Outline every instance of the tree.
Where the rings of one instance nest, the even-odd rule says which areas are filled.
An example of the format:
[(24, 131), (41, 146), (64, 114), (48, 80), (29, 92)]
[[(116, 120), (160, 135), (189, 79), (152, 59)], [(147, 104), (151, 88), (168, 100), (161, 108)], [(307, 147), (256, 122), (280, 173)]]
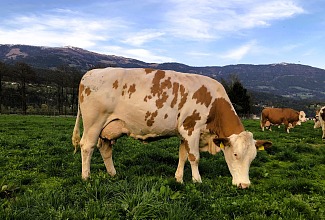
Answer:
[(248, 94), (247, 89), (245, 89), (239, 79), (236, 75), (231, 75), (230, 78), (231, 79), (230, 83), (229, 83), (223, 79), (221, 81), (235, 109), (238, 114), (250, 114), (251, 112), (251, 96)]
[(3, 98), (2, 85), (2, 81), (3, 77), (7, 70), (7, 66), (2, 62), (0, 62), (0, 113), (2, 112), (2, 108), (1, 107), (3, 103)]
[(77, 111), (78, 101), (78, 92), (79, 84), (82, 76), (81, 72), (74, 68), (72, 70), (71, 68), (71, 73), (70, 78), (71, 76), (70, 84), (71, 82), (70, 86), (72, 89), (71, 109), (71, 111), (73, 114), (76, 109)]
[(21, 97), (21, 101), (22, 113), (25, 114), (26, 114), (27, 108), (27, 98), (26, 100), (27, 91), (26, 84), (35, 78), (36, 75), (34, 70), (27, 64), (23, 62), (17, 62), (15, 65), (14, 71), (16, 76), (19, 83), (19, 88)]
[(55, 82), (57, 89), (57, 108), (60, 115), (63, 114), (64, 104), (64, 88), (67, 80), (66, 80), (63, 67), (59, 69), (58, 70), (54, 71)]
[(71, 114), (72, 113), (77, 109), (77, 95), (79, 83), (82, 75), (81, 72), (76, 69), (77, 68), (70, 67), (67, 65), (61, 65), (55, 72), (55, 79), (54, 81), (57, 87), (57, 102), (59, 113), (60, 114), (67, 114), (67, 110), (69, 110)]

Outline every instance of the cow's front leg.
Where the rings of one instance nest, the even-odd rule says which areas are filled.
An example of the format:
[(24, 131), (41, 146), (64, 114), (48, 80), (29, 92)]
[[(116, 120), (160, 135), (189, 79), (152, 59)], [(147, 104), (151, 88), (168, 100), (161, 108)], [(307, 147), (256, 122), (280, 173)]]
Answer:
[(182, 140), (182, 142), (179, 149), (179, 160), (177, 169), (175, 175), (176, 181), (180, 183), (183, 183), (183, 180), (184, 168), (187, 158), (187, 153), (184, 142)]
[(289, 129), (290, 130), (289, 122), (285, 120), (283, 123), (284, 123), (285, 129), (287, 133), (290, 133)]
[(104, 140), (100, 138), (99, 138), (97, 147), (98, 147), (104, 162), (107, 172), (112, 176), (113, 176), (117, 173), (116, 172), (113, 162), (112, 157), (112, 145), (110, 140)]

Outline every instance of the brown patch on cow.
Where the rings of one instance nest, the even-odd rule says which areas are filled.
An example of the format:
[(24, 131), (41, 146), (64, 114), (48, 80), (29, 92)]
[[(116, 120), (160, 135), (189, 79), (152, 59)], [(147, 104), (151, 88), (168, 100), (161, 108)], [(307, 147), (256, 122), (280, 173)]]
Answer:
[(203, 84), (197, 91), (193, 94), (192, 99), (197, 99), (196, 104), (200, 103), (205, 105), (207, 107), (210, 105), (212, 98), (211, 94)]
[(172, 108), (176, 105), (178, 96), (179, 83), (174, 82), (173, 85), (172, 93), (174, 96), (174, 97), (171, 103), (171, 108)]
[(191, 161), (195, 161), (196, 159), (196, 158), (193, 154), (189, 153), (188, 154), (188, 160)]
[(233, 109), (231, 103), (226, 100), (223, 98), (216, 98), (212, 104), (211, 107), (208, 117), (207, 122), (207, 129), (209, 129), (211, 133), (218, 135), (218, 137), (228, 137), (233, 134), (238, 134), (245, 130), (244, 129), (243, 125)]
[(185, 130), (187, 130), (189, 136), (191, 136), (197, 121), (201, 119), (201, 117), (199, 113), (199, 112), (196, 111), (198, 110), (194, 110), (192, 114), (193, 115), (191, 115), (187, 117), (186, 118), (183, 123), (183, 126)]
[(150, 117), (151, 113), (148, 111), (147, 110), (145, 117), (145, 121), (147, 121), (148, 117)]
[(122, 93), (121, 95), (124, 96), (127, 88), (128, 87), (126, 83), (125, 83), (123, 87), (121, 88), (123, 88)]
[(186, 102), (188, 94), (189, 93), (185, 93), (185, 87), (182, 85), (180, 85), (180, 88), (181, 98), (180, 102), (178, 106), (178, 110), (180, 110)]
[(156, 118), (158, 114), (158, 110), (154, 111), (156, 112), (151, 112), (147, 111), (145, 117), (145, 121), (147, 121), (147, 126), (151, 127), (155, 121), (154, 118), (155, 120), (155, 116)]
[(89, 96), (91, 93), (91, 89), (89, 87), (85, 87), (84, 84), (81, 83), (79, 86), (79, 99), (81, 104), (83, 102), (85, 97), (84, 95), (85, 95)]
[(152, 82), (151, 92), (153, 96), (160, 95), (161, 91), (160, 81), (165, 77), (165, 72), (160, 70), (157, 70), (153, 79)]
[(84, 99), (83, 93), (84, 89), (85, 88), (83, 84), (81, 83), (79, 86), (79, 97), (80, 103), (83, 103)]
[(113, 88), (116, 89), (118, 88), (118, 80), (116, 80), (113, 84)]
[(145, 68), (146, 75), (147, 74), (148, 74), (156, 70), (149, 68)]
[(188, 160), (191, 161), (195, 161), (196, 159), (196, 157), (191, 153), (190, 152), (190, 148), (187, 140), (183, 140), (184, 145), (186, 150), (188, 153)]
[(89, 87), (88, 87), (85, 89), (85, 93), (88, 97), (90, 95), (91, 91)]
[(168, 77), (166, 80), (161, 83), (161, 89), (163, 90), (167, 88), (170, 89), (172, 86), (171, 81), (171, 77)]
[(160, 96), (166, 88), (170, 88), (172, 87), (171, 83), (171, 79), (169, 76), (165, 81), (161, 82), (161, 81), (165, 76), (165, 71), (159, 70), (158, 69), (152, 81), (152, 83), (151, 92), (153, 96), (155, 96), (157, 95), (159, 98)]
[(168, 77), (166, 80), (162, 81), (165, 77), (165, 71), (159, 70), (157, 70), (153, 79), (152, 82), (151, 92), (153, 96), (157, 96), (156, 104), (157, 108), (162, 108), (165, 102), (167, 101), (168, 97), (167, 92), (164, 90), (169, 89), (172, 87), (171, 81), (171, 77)]
[(160, 96), (162, 97), (156, 100), (156, 105), (158, 109), (162, 108), (166, 102), (168, 98), (168, 96), (166, 92), (165, 92)]
[(147, 100), (150, 99), (153, 97), (150, 95), (148, 96), (147, 94), (144, 99), (145, 102), (149, 101)]
[(135, 86), (136, 88), (136, 86), (137, 85), (133, 84), (129, 87), (128, 91), (129, 95), (129, 98), (131, 98), (131, 96), (136, 90)]
[(165, 114), (164, 119), (167, 119), (168, 118), (168, 114)]

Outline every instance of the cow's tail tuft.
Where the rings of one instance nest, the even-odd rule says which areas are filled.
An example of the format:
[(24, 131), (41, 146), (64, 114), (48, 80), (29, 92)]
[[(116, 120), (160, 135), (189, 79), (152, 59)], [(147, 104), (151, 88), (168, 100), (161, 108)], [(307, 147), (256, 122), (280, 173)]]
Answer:
[(74, 155), (77, 151), (78, 147), (80, 144), (80, 120), (81, 116), (80, 107), (78, 103), (78, 110), (75, 124), (72, 137), (72, 143), (75, 149), (74, 151)]

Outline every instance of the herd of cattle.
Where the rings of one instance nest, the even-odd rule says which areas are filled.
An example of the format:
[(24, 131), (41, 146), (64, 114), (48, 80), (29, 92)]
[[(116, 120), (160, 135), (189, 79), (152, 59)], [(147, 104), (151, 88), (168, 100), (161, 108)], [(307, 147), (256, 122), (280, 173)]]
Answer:
[[(302, 122), (306, 122), (307, 120), (306, 115), (304, 111), (299, 112), (289, 108), (266, 108), (262, 110), (261, 116), (261, 120), (260, 125), (264, 132), (264, 128), (271, 130), (271, 125), (275, 125), (279, 126), (284, 123), (285, 129), (289, 134), (289, 130), (297, 125), (301, 125)], [(325, 139), (325, 106), (323, 106), (323, 107), (316, 111), (316, 114), (313, 120), (314, 120), (314, 129), (319, 128), (321, 127), (323, 132), (322, 137), (322, 139)]]
[[(72, 140), (75, 150), (80, 146), (82, 159), (82, 179), (88, 179), (90, 174), (90, 162), (94, 147), (98, 146), (108, 173), (114, 177), (116, 173), (112, 158), (112, 148), (116, 139), (125, 134), (140, 140), (164, 136), (179, 136), (181, 140), (178, 165), (175, 175), (176, 181), (183, 182), (184, 166), (187, 160), (190, 162), (193, 182), (202, 182), (198, 167), (200, 156), (200, 151), (207, 151), (213, 154), (223, 151), (227, 165), (232, 176), (232, 183), (240, 188), (248, 188), (250, 184), (249, 175), (249, 168), (258, 151), (272, 146), (272, 142), (265, 140), (254, 140), (252, 132), (246, 131), (231, 102), (223, 86), (215, 80), (205, 76), (193, 74), (181, 73), (169, 70), (160, 70), (136, 68), (129, 69), (119, 68), (94, 69), (86, 73), (81, 80), (79, 88), (79, 108), (73, 133)], [(284, 124), (286, 131), (306, 120), (305, 114), (291, 109), (282, 109), (268, 108), (263, 110), (261, 117), (261, 128)], [(325, 130), (324, 120), (325, 112), (324, 106), (318, 114), (319, 123), (323, 128), (323, 139)], [(83, 135), (80, 139), (80, 121), (81, 115), (83, 122)]]

